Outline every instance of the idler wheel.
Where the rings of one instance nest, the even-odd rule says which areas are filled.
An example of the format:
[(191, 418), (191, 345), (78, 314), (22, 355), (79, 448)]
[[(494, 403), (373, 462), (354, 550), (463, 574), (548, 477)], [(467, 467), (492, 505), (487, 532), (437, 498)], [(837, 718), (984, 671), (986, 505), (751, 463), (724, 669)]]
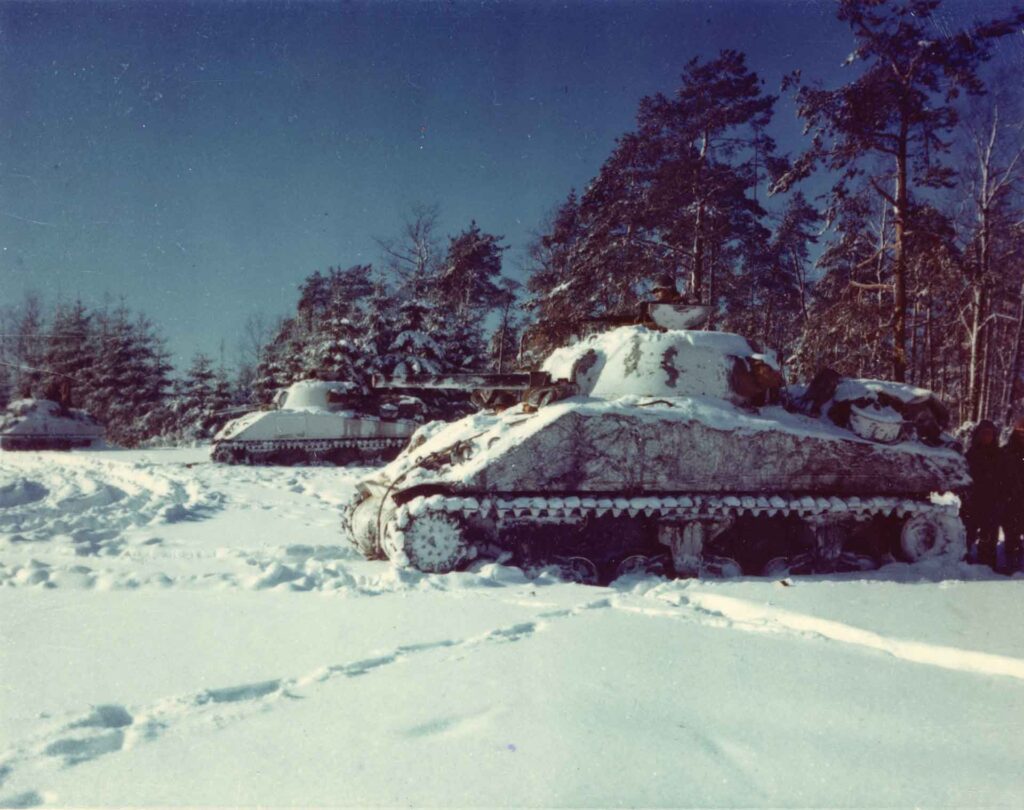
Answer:
[(908, 520), (904, 525), (900, 534), (899, 547), (900, 556), (911, 562), (948, 555), (957, 558), (962, 557), (966, 549), (965, 530), (959, 518), (953, 515), (919, 514)]
[(463, 535), (462, 527), (455, 518), (448, 515), (434, 514), (425, 514), (411, 518), (409, 524), (403, 531), (403, 546), (411, 564), (419, 570), (430, 573), (449, 573), (468, 555), (468, 546)]
[(216, 445), (212, 454), (212, 458), (215, 462), (229, 464), (245, 463), (247, 460), (247, 453), (243, 448), (232, 446)]

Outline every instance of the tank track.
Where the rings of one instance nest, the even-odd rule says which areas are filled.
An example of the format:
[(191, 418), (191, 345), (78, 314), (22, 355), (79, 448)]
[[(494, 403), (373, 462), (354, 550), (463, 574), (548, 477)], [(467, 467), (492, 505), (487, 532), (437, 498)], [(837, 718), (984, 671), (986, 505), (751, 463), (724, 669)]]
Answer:
[[(394, 562), (437, 573), (450, 571), (473, 558), (507, 530), (579, 525), (590, 519), (649, 518), (658, 526), (660, 552), (630, 551), (623, 563), (651, 571), (672, 570), (682, 576), (737, 575), (744, 569), (730, 556), (713, 556), (708, 551), (717, 533), (745, 518), (797, 518), (815, 538), (813, 546), (770, 561), (770, 565), (746, 573), (805, 573), (844, 570), (863, 570), (877, 566), (877, 560), (847, 550), (839, 527), (865, 523), (877, 518), (895, 519), (901, 531), (900, 542), (908, 560), (951, 551), (963, 542), (956, 504), (944, 504), (904, 497), (817, 497), (806, 495), (667, 495), (611, 498), (588, 495), (495, 497), (435, 495), (415, 496), (386, 516), (378, 535), (381, 551)], [(587, 557), (551, 558), (550, 562), (569, 569), (571, 577), (590, 583), (615, 578), (615, 574), (598, 573), (599, 564)], [(481, 525), (490, 525), (490, 541), (477, 542)], [(573, 568), (586, 571), (578, 577)], [(645, 562), (636, 561), (646, 553)]]
[(522, 496), (514, 498), (466, 497), (432, 495), (413, 498), (398, 508), (394, 518), (400, 529), (403, 519), (425, 512), (457, 513), (468, 516), (495, 517), (501, 520), (526, 517), (564, 523), (589, 516), (637, 516), (673, 518), (685, 520), (713, 520), (750, 515), (814, 517), (824, 515), (865, 519), (875, 516), (903, 517), (920, 513), (957, 514), (957, 506), (889, 496), (865, 497), (761, 496), (707, 495), (655, 496), (604, 498), (589, 496), (548, 497), (544, 496)]
[[(363, 459), (370, 460), (393, 457), (407, 445), (408, 438), (373, 438), (369, 439), (301, 440), (264, 440), (222, 441), (215, 444), (212, 456), (217, 462), (250, 464), (269, 463), (300, 463), (304, 461), (329, 460), (332, 454), (346, 453), (351, 455), (347, 462)], [(288, 459), (278, 462), (278, 458)]]

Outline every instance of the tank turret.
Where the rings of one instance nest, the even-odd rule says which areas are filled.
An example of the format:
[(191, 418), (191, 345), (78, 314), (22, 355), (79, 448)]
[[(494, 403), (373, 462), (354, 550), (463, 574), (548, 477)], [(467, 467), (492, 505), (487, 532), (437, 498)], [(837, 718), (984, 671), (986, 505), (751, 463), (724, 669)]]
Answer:
[[(447, 572), (477, 558), (494, 559), (530, 568), (557, 565), (568, 578), (599, 583), (629, 572), (652, 571), (683, 576), (852, 570), (873, 567), (894, 555), (907, 560), (963, 552), (963, 530), (955, 509), (940, 495), (970, 483), (964, 459), (954, 450), (920, 442), (914, 423), (894, 408), (883, 419), (900, 423), (873, 436), (867, 428), (858, 433), (820, 411), (849, 401), (833, 387), (817, 409), (794, 405), (805, 391), (786, 392), (776, 359), (735, 334), (677, 329), (642, 323), (614, 328), (550, 353), (538, 377), (520, 382), (518, 404), (422, 428), (392, 463), (362, 480), (344, 515), (344, 532), (365, 555), (434, 572)], [(551, 392), (545, 400), (529, 402), (528, 392)]]

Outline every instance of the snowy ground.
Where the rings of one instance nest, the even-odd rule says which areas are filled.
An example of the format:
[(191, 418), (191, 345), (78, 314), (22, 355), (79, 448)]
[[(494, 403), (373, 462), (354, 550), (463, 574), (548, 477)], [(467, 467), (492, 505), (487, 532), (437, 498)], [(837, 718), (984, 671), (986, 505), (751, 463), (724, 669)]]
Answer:
[(7, 806), (268, 805), (819, 806), (1020, 805), (1024, 787), (1019, 751), (1024, 692), (1024, 624), (1021, 620), (1021, 580), (1007, 580), (979, 567), (926, 568), (894, 565), (866, 577), (718, 582), (630, 580), (602, 589), (524, 578), (517, 570), (492, 566), (473, 573), (425, 576), (362, 560), (341, 544), (337, 512), (359, 471), (327, 468), (227, 468), (208, 464), (205, 450), (0, 454), (0, 803)]

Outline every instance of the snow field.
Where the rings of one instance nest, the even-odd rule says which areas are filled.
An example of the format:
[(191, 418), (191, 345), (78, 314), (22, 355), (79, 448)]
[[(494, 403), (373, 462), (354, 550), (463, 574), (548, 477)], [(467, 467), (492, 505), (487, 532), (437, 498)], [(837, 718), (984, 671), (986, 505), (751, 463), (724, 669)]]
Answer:
[(221, 467), (206, 463), (203, 450), (0, 454), (0, 805), (11, 806), (453, 806), (823, 806), (1016, 805), (1024, 784), (1017, 753), (1018, 719), (1024, 706), (1024, 623), (1017, 622), (1020, 583), (962, 563), (895, 565), (868, 574), (781, 580), (700, 581), (626, 577), (609, 588), (587, 588), (493, 564), (440, 577), (365, 561), (341, 542), (338, 511), (362, 470)]

